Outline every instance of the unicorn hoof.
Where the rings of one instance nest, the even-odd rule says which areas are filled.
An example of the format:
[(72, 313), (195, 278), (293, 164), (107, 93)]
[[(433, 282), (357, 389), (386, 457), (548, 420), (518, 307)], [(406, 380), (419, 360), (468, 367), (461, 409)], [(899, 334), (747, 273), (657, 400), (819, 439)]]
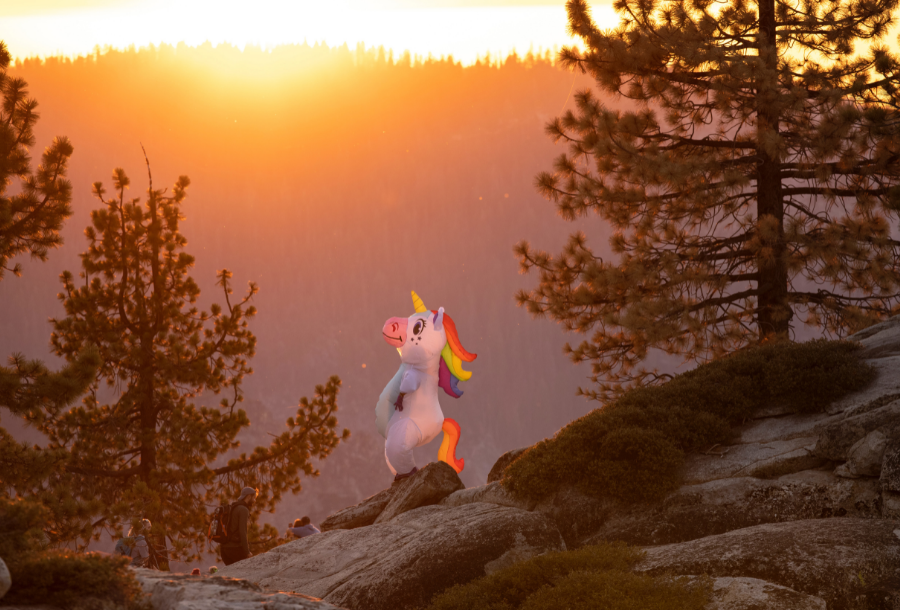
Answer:
[(412, 476), (418, 471), (417, 467), (413, 467), (413, 468), (410, 472), (403, 474), (397, 474), (394, 479), (394, 483), (396, 483)]

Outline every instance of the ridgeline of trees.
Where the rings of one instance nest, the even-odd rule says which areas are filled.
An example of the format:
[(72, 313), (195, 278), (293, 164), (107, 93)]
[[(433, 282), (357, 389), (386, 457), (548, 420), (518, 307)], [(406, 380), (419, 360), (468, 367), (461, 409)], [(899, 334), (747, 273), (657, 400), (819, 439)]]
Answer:
[[(244, 298), (233, 301), (229, 270), (223, 269), (216, 275), (225, 303), (201, 312), (195, 305), (201, 290), (187, 272), (195, 265), (179, 227), (189, 179), (182, 175), (169, 194), (153, 187), (149, 161), (147, 203), (124, 197), (130, 181), (122, 168), (113, 172), (115, 196), (108, 198), (102, 183), (94, 182), (94, 193), (104, 206), (92, 213), (92, 225), (84, 231), (90, 246), (81, 256), (82, 270), (77, 280), (68, 270), (61, 275), (66, 317), (53, 320), (52, 346), (70, 365), (53, 374), (42, 363), (14, 356), (9, 367), (0, 369), (0, 404), (48, 437), (45, 447), (18, 442), (0, 428), (0, 488), (20, 501), (42, 507), (44, 540), (50, 545), (83, 548), (104, 529), (121, 536), (124, 527), (150, 517), (156, 539), (169, 547), (171, 559), (197, 558), (205, 545), (209, 506), (230, 501), (244, 485), (260, 487), (260, 500), (253, 509), (251, 527), (256, 535), (273, 540), (278, 534), (270, 525), (260, 531), (257, 521), (260, 510), (271, 510), (286, 491), (299, 492), (302, 478), (319, 475), (313, 460), (323, 460), (350, 431), (336, 434), (340, 379), (333, 375), (324, 386), (317, 386), (313, 400), (302, 398), (295, 416), (287, 419), (286, 430), (271, 442), (216, 468), (208, 466), (220, 455), (239, 446), (235, 436), (251, 422), (238, 404), (243, 400), (242, 379), (252, 372), (248, 359), (254, 355), (256, 340), (247, 323), (257, 312), (249, 302), (258, 290), (252, 281)], [(74, 149), (66, 138), (57, 138), (44, 154), (42, 163), (32, 172), (28, 150), (33, 144), (37, 102), (28, 96), (24, 80), (8, 77), (0, 72), (4, 101), (0, 124), (0, 264), (5, 269), (14, 256), (27, 253), (40, 260), (61, 243), (59, 233), (70, 209), (72, 187), (66, 179), (67, 162)], [(194, 405), (202, 394), (224, 394), (218, 408)], [(28, 528), (33, 530), (36, 510), (8, 506), (4, 515), (30, 515)], [(5, 70), (11, 58), (0, 43), (0, 66)], [(19, 194), (5, 194), (13, 178), (20, 180)], [(115, 398), (107, 403), (99, 390), (104, 383)], [(83, 394), (80, 407), (69, 406)], [(18, 276), (19, 266), (8, 268)]]
[(892, 235), (900, 208), (900, 146), (897, 98), (900, 59), (883, 44), (897, 0), (822, 2), (761, 0), (756, 4), (733, 0), (724, 3), (618, 0), (615, 7), (623, 19), (614, 31), (601, 31), (593, 24), (585, 0), (568, 1), (569, 28), (582, 39), (585, 49), (567, 48), (559, 56), (566, 67), (589, 74), (603, 93), (635, 105), (625, 112), (609, 107), (589, 89), (578, 94), (576, 109), (548, 124), (548, 134), (569, 146), (552, 171), (538, 175), (537, 186), (567, 220), (594, 212), (616, 228), (610, 242), (615, 258), (595, 255), (582, 232), (574, 235), (559, 256), (533, 250), (524, 241), (516, 248), (523, 271), (538, 270), (539, 286), (519, 293), (518, 301), (536, 315), (548, 315), (568, 329), (592, 335), (569, 352), (574, 361), (590, 361), (598, 388), (582, 390), (590, 398), (608, 398), (628, 382), (643, 383), (664, 379), (641, 365), (652, 348), (702, 361), (757, 343), (787, 339), (800, 321), (840, 337), (889, 316), (900, 301), (900, 243)]
[[(42, 106), (41, 130), (65, 133), (79, 145), (71, 166), (74, 218), (62, 229), (67, 241), (45, 267), (25, 266), (30, 281), (17, 291), (0, 289), (0, 313), (20, 322), (0, 337), (0, 349), (41, 355), (47, 352), (48, 318), (60, 318), (58, 274), (64, 269), (79, 271), (84, 229), (96, 204), (90, 184), (122, 165), (137, 183), (133, 168), (144, 167), (139, 142), (147, 148), (155, 176), (192, 177), (182, 229), (197, 260), (192, 274), (203, 292), (198, 302), (206, 310), (221, 289), (214, 285), (216, 270), (225, 267), (262, 288), (252, 301), (262, 313), (250, 324), (257, 341), (253, 375), (244, 378), (245, 408), (253, 424), (238, 435), (244, 447), (266, 444), (296, 407), (297, 390), (323, 383), (333, 371), (341, 371), (341, 423), (355, 434), (321, 465), (322, 476), (305, 484), (303, 494), (285, 497), (273, 516), (263, 512), (263, 520), (281, 526), (306, 513), (315, 521), (381, 489), (391, 481), (383, 456), (383, 441), (371, 425), (371, 403), (397, 369), (396, 356), (378, 337), (385, 318), (407, 311), (409, 288), (444, 302), (471, 340), (496, 355), (481, 362), (474, 390), (452, 405), (453, 416), (465, 421), (461, 452), (470, 460), (462, 476), (467, 486), (481, 483), (499, 453), (534, 442), (585, 412), (585, 402), (572, 393), (585, 373), (558, 357), (563, 341), (553, 324), (530, 324), (511, 297), (527, 278), (519, 278), (509, 246), (527, 233), (562, 244), (568, 229), (550, 221), (554, 214), (523, 176), (538, 172), (554, 150), (540, 128), (565, 104), (571, 88), (587, 80), (559, 69), (545, 56), (508, 57), (496, 63), (465, 66), (446, 60), (393, 63), (377, 51), (298, 45), (264, 52), (221, 44), (104, 51), (86, 58), (18, 61), (11, 72), (26, 79)], [(397, 218), (416, 227), (400, 240), (391, 237)], [(417, 459), (433, 459), (438, 448), (423, 448)]]

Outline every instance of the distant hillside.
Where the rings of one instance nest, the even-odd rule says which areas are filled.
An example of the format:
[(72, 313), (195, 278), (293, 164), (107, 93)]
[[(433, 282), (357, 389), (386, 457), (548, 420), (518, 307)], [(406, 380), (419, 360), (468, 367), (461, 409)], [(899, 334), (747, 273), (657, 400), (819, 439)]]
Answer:
[[(155, 186), (171, 185), (180, 173), (192, 178), (183, 231), (198, 262), (193, 275), (202, 287), (204, 304), (220, 299), (213, 287), (215, 271), (225, 266), (234, 272), (236, 292), (250, 279), (259, 283), (258, 316), (252, 327), (260, 342), (246, 386), (253, 442), (264, 442), (296, 408), (297, 400), (335, 373), (344, 380), (339, 421), (355, 434), (323, 467), (323, 477), (279, 509), (278, 525), (306, 511), (315, 520), (385, 486), (390, 480), (373, 420), (373, 403), (398, 366), (397, 354), (381, 339), (381, 326), (388, 317), (413, 313), (408, 291), (415, 289), (429, 307), (444, 306), (456, 322), (465, 347), (479, 355), (462, 399), (440, 398), (446, 414), (460, 422), (463, 432), (458, 454), (467, 459), (463, 482), (481, 484), (494, 460), (504, 451), (538, 441), (595, 406), (574, 395), (589, 370), (571, 365), (560, 350), (567, 337), (549, 321), (534, 321), (514, 304), (513, 291), (536, 281), (519, 275), (511, 246), (521, 238), (555, 251), (572, 230), (587, 229), (597, 250), (605, 251), (605, 229), (596, 218), (567, 225), (533, 189), (533, 177), (563, 151), (544, 135), (543, 125), (562, 110), (587, 80), (555, 68), (547, 57), (509, 58), (501, 64), (465, 67), (446, 61), (392, 62), (380, 52), (302, 45), (271, 51), (206, 46), (105, 52), (89, 58), (20, 62), (11, 73), (27, 80), (41, 110), (35, 155), (57, 134), (69, 135), (75, 146), (71, 175), (75, 190), (75, 214), (64, 229), (66, 245), (42, 265), (24, 261), (25, 276), (0, 282), (0, 317), (16, 321), (0, 330), (0, 356), (19, 351), (33, 357), (47, 357), (51, 316), (62, 316), (57, 277), (65, 268), (76, 272), (93, 201), (90, 183), (108, 180), (113, 167), (124, 166), (132, 180), (132, 196), (144, 196), (147, 182), (140, 144), (149, 152)], [(420, 461), (435, 460), (437, 444), (422, 450)]]

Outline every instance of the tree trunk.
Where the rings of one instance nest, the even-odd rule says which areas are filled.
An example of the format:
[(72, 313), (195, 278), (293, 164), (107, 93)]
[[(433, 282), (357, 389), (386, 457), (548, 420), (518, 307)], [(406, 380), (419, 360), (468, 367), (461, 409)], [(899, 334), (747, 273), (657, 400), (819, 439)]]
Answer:
[(759, 164), (757, 170), (757, 224), (761, 239), (761, 247), (758, 256), (758, 281), (757, 323), (760, 340), (779, 340), (788, 338), (793, 313), (788, 304), (788, 281), (786, 247), (783, 224), (784, 212), (782, 200), (779, 160), (772, 136), (779, 131), (776, 30), (774, 0), (759, 0), (759, 53), (765, 65), (765, 72), (757, 86), (756, 95), (758, 126)]

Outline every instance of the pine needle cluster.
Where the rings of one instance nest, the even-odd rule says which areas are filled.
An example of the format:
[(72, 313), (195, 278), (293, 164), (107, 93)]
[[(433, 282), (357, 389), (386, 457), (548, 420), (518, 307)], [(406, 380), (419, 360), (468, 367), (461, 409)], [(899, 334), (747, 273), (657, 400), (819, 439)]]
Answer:
[(884, 318), (896, 309), (900, 295), (900, 243), (890, 233), (900, 207), (900, 137), (897, 99), (900, 60), (882, 41), (891, 23), (897, 0), (724, 0), (616, 0), (615, 7), (622, 21), (611, 31), (597, 29), (585, 0), (568, 0), (570, 31), (582, 40), (584, 50), (565, 48), (559, 56), (565, 66), (591, 74), (600, 93), (586, 90), (577, 95), (577, 107), (547, 125), (549, 136), (569, 146), (551, 171), (537, 176), (538, 188), (568, 220), (594, 212), (613, 226), (611, 261), (593, 253), (584, 234), (573, 234), (562, 252), (555, 256), (521, 243), (515, 248), (523, 272), (538, 271), (539, 286), (516, 297), (534, 315), (545, 315), (590, 338), (568, 351), (575, 362), (589, 361), (597, 388), (583, 392), (592, 398), (608, 399), (626, 385), (660, 381), (659, 375), (641, 365), (652, 348), (702, 362), (758, 341), (788, 339), (798, 322), (823, 328), (831, 336), (842, 336)]

